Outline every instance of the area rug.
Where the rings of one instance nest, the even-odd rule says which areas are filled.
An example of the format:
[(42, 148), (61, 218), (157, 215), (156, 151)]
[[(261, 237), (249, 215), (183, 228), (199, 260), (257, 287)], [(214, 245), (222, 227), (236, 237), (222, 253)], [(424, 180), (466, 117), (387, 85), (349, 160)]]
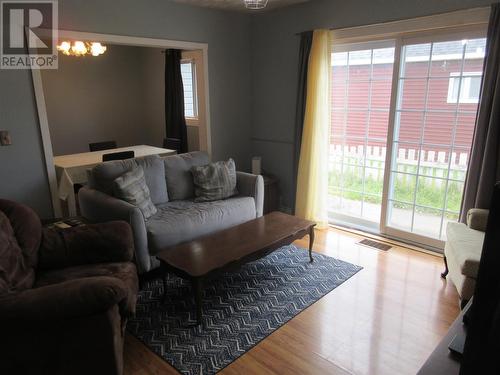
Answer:
[(163, 289), (161, 280), (154, 280), (146, 284), (139, 294), (136, 317), (128, 322), (128, 331), (143, 342), (154, 352), (183, 374), (213, 374), (224, 368), (292, 318), (334, 289), (362, 269), (361, 267), (317, 253), (313, 253), (314, 263), (309, 263), (308, 251), (291, 245), (286, 246), (259, 260), (246, 264), (236, 271), (222, 274), (219, 278), (207, 283), (203, 295), (203, 306), (204, 327), (196, 326), (195, 306), (189, 282), (172, 275), (168, 276), (166, 300), (162, 303)]

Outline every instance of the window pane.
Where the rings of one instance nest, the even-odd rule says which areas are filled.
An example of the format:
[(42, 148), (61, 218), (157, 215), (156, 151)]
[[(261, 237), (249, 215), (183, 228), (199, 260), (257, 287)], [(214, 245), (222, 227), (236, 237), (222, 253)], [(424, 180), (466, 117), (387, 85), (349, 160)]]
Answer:
[(349, 109), (364, 109), (364, 110), (368, 109), (369, 98), (370, 88), (370, 81), (356, 81), (354, 82), (349, 82), (348, 87), (348, 105)]
[(415, 210), (414, 215), (413, 232), (429, 237), (434, 238), (439, 238), (441, 225), (442, 215), (442, 211), (438, 210), (415, 206)]
[(433, 208), (440, 209), (444, 208), (444, 200), (446, 185), (446, 181), (444, 180), (427, 177), (419, 177), (418, 182), (417, 192), (416, 199), (416, 204), (419, 205)]
[[(383, 111), (371, 111), (369, 115), (368, 137), (371, 138), (382, 139), (387, 140), (387, 126), (389, 118), (389, 112)], [(385, 143), (384, 146), (385, 148)]]
[(426, 106), (427, 110), (441, 110), (452, 111), (456, 110), (456, 101), (450, 103), (448, 102), (449, 80), (448, 78), (443, 79), (439, 78), (430, 78), (428, 83), (427, 100)]
[(455, 145), (457, 146), (469, 148), (471, 145), (475, 126), (476, 116), (475, 114), (467, 114), (459, 113), (457, 116), (457, 122), (455, 138)]
[(194, 93), (194, 64), (191, 62), (181, 62), (181, 73), (183, 85), (184, 93), (184, 97), (185, 117), (197, 117), (196, 109), (196, 105)]
[(399, 173), (393, 173), (393, 189), (392, 194), (390, 198), (397, 201), (409, 203), (413, 203), (416, 185), (416, 177), (411, 175)]
[(371, 75), (371, 50), (362, 50), (360, 51), (355, 51), (349, 52), (349, 66), (348, 70), (349, 74), (349, 81), (364, 80), (368, 80)]
[(452, 133), (455, 126), (455, 121), (456, 117), (455, 113), (436, 113), (428, 112), (425, 118), (423, 137), (423, 143), (437, 145), (451, 145), (452, 137)]
[(416, 174), (418, 169), (419, 147), (421, 146), (413, 144), (398, 143), (393, 145), (394, 149), (393, 151), (396, 156), (396, 166), (393, 165), (393, 170), (396, 171), (412, 174)]
[(388, 224), (393, 227), (409, 231), (411, 231), (413, 211), (413, 205), (395, 201), (389, 201), (389, 212), (390, 212)]
[(351, 137), (364, 138), (366, 131), (368, 115), (368, 111), (351, 111), (347, 113), (346, 134), (347, 137)]
[(341, 112), (333, 111), (331, 114), (331, 135), (334, 137), (339, 137), (344, 136), (345, 128), (345, 124), (346, 114), (345, 112)]
[(443, 42), (434, 43), (432, 49), (432, 54), (430, 70), (430, 76), (448, 77), (450, 72), (461, 72), (462, 60), (464, 49), (464, 44), (460, 41), (447, 41)]
[(445, 209), (452, 212), (458, 213), (460, 210), (464, 186), (464, 182), (449, 181), (448, 184), (447, 194), (446, 201)]
[(420, 153), (420, 163), (418, 173), (423, 176), (427, 176), (441, 178), (448, 178), (449, 149), (445, 149), (440, 147), (429, 146), (424, 144)]
[(426, 77), (428, 74), (429, 64), (431, 45), (429, 42), (424, 44), (420, 44), (410, 45), (403, 47), (402, 57), (403, 61), (402, 69), (400, 73), (401, 77)]
[(464, 68), (464, 72), (482, 72), (484, 59), (485, 55), (486, 42), (486, 38), (480, 38), (474, 39), (465, 40), (466, 46), (465, 53)]
[(427, 83), (427, 79), (402, 79), (400, 82), (401, 94), (398, 109), (409, 110), (423, 110), (425, 106), (426, 96)]
[(395, 125), (396, 137), (400, 142), (420, 142), (422, 133), (423, 113), (421, 112), (396, 112), (396, 121)]
[(381, 80), (392, 81), (393, 68), (394, 56), (394, 47), (388, 48), (373, 49), (373, 65), (372, 80)]
[(379, 81), (371, 81), (371, 109), (383, 109), (388, 110), (390, 106), (392, 83), (393, 82), (385, 80)]

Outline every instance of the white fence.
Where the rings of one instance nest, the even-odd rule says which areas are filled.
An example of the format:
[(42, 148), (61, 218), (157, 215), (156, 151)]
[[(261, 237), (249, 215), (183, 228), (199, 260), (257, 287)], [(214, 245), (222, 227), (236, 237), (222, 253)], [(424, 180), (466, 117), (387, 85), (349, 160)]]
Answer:
[[(397, 171), (405, 173), (416, 174), (418, 165), (420, 168), (419, 174), (430, 177), (434, 177), (438, 179), (449, 178), (463, 180), (469, 157), (468, 153), (451, 152), (451, 160), (448, 159), (450, 153), (445, 151), (440, 151), (424, 150), (420, 151), (420, 163), (419, 160), (419, 150), (411, 149), (399, 148), (396, 159), (397, 163)], [(329, 171), (339, 171), (343, 164), (343, 171), (349, 170), (355, 173), (358, 166), (366, 165), (365, 175), (378, 179), (382, 178), (384, 165), (386, 156), (386, 147), (370, 146), (357, 145), (357, 146), (350, 145), (330, 144)], [(448, 176), (448, 169), (451, 171)], [(365, 164), (362, 163), (366, 160)]]

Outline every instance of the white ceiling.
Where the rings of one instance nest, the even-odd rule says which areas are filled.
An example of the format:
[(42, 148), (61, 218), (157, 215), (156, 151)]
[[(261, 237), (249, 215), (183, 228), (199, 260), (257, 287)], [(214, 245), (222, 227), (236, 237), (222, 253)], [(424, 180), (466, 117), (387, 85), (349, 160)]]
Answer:
[(293, 4), (302, 3), (311, 0), (268, 0), (268, 3), (265, 9), (259, 10), (247, 10), (244, 5), (242, 0), (173, 0), (173, 1), (187, 4), (197, 6), (215, 8), (226, 10), (238, 11), (259, 12), (278, 8), (288, 6)]

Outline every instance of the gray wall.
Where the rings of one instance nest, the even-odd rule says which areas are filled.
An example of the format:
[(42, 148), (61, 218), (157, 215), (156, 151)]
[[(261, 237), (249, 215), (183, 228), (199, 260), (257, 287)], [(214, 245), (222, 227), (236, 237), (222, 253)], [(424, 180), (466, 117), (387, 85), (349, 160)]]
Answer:
[(262, 156), (263, 169), (280, 176), (283, 198), (282, 204), (286, 207), (291, 207), (294, 199), (295, 191), (293, 184), (293, 145), (296, 95), (297, 85), (299, 37), (295, 33), (320, 28), (340, 28), (371, 24), (440, 13), (461, 9), (490, 5), (490, 0), (351, 0), (318, 0), (283, 9), (256, 15), (252, 21), (252, 154)]
[(164, 118), (164, 58), (160, 49), (113, 45), (109, 45), (106, 53), (98, 57), (90, 57), (78, 58), (60, 55), (58, 70), (42, 70), (42, 78), (54, 156), (88, 151), (88, 143), (115, 139), (119, 148), (136, 144), (145, 144), (161, 146), (165, 131)]
[[(298, 38), (296, 32), (322, 27), (347, 27), (413, 17), (471, 7), (488, 5), (491, 0), (319, 0), (279, 10), (253, 15), (192, 7), (163, 0), (130, 0), (110, 1), (88, 0), (59, 0), (60, 29), (203, 42), (209, 43), (209, 67), (210, 101), (213, 159), (234, 157), (240, 169), (248, 169), (251, 155), (263, 155), (263, 167), (281, 178), (285, 205), (290, 206), (293, 199), (292, 172), (293, 135), (297, 72)], [(14, 145), (0, 148), (0, 196), (31, 204), (42, 216), (50, 216), (51, 208), (29, 71), (0, 71), (0, 128), (12, 131)]]
[[(110, 1), (88, 0), (59, 0), (59, 25), (61, 29), (177, 40), (191, 41), (208, 43), (211, 124), (213, 159), (234, 157), (240, 169), (249, 169), (251, 151), (250, 136), (251, 128), (250, 103), (251, 99), (250, 74), (250, 18), (249, 14), (231, 13), (183, 5), (164, 0), (130, 0)], [(43, 217), (51, 216), (51, 204), (44, 164), (31, 80), (29, 71), (0, 71), (0, 128), (12, 131), (14, 145), (0, 148), (0, 197), (12, 199), (29, 204)]]

